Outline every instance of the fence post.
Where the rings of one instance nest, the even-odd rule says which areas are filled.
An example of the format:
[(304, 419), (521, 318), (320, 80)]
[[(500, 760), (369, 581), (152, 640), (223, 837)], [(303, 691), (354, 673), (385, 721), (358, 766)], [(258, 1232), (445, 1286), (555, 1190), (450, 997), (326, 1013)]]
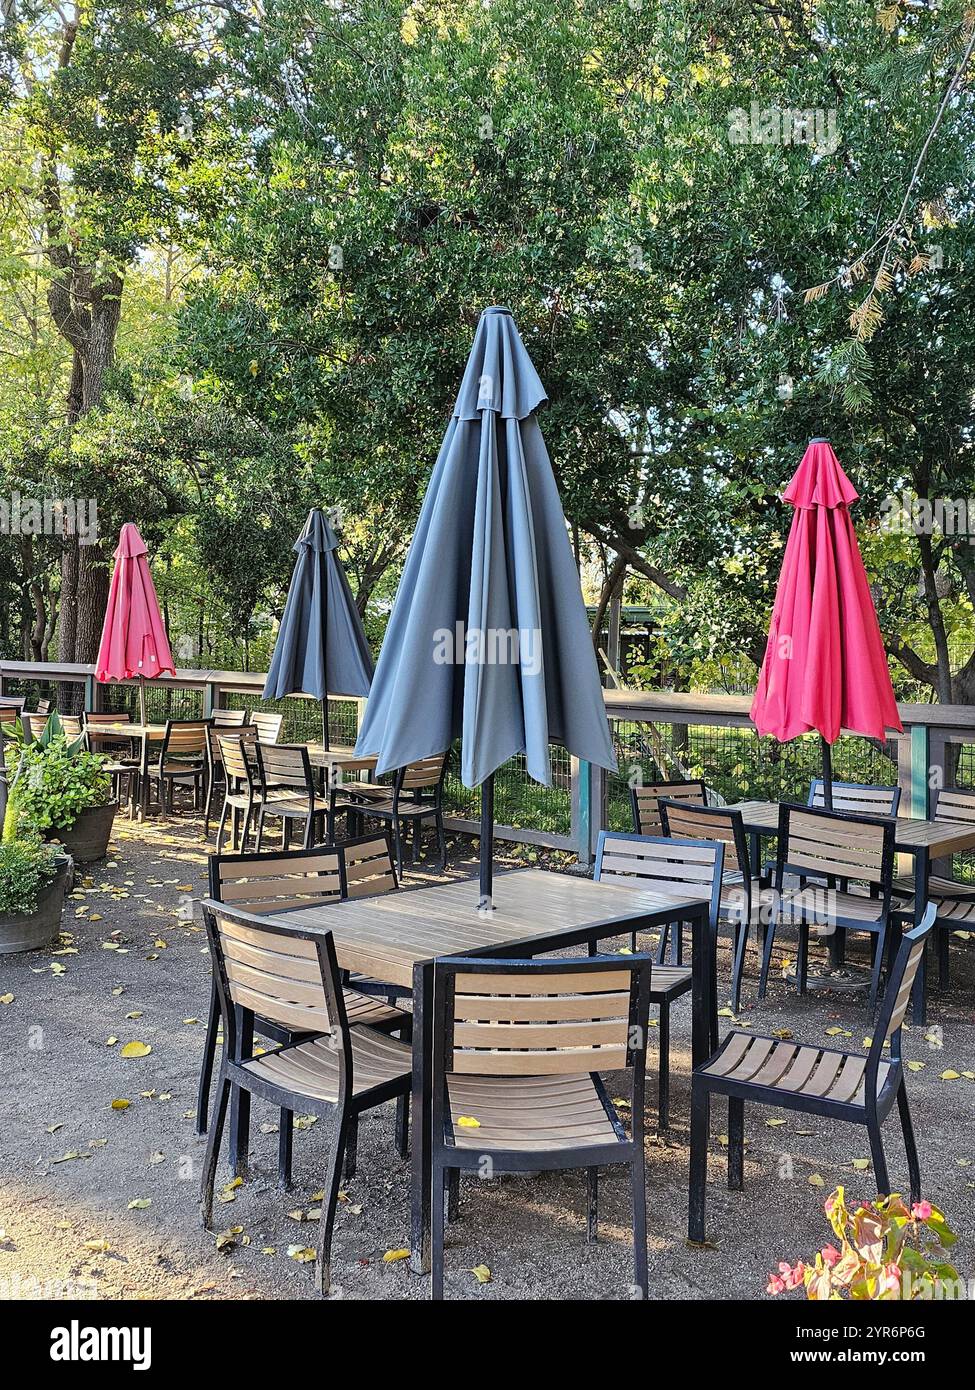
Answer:
[(913, 816), (924, 819), (928, 818), (929, 802), (930, 732), (927, 725), (918, 724), (910, 726), (910, 774), (911, 812)]
[(591, 821), (591, 763), (572, 757), (571, 762), (571, 832), (580, 864), (587, 867), (591, 862), (591, 844), (592, 840)]
[(208, 719), (213, 716), (214, 708), (219, 706), (219, 691), (215, 691), (213, 683), (209, 680), (204, 684), (203, 695), (203, 715), (204, 719)]
[(85, 677), (84, 684), (84, 709), (94, 711), (97, 707), (96, 702), (97, 698), (96, 691), (96, 685), (94, 674), (90, 673)]

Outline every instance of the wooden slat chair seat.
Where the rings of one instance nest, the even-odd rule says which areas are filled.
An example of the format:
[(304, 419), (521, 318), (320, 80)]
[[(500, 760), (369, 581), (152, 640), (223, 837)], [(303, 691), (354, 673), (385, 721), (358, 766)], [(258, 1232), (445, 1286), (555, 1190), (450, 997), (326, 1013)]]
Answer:
[(693, 1069), (689, 1214), (688, 1239), (700, 1243), (706, 1239), (706, 1187), (711, 1095), (728, 1097), (728, 1187), (733, 1190), (744, 1189), (744, 1105), (746, 1101), (863, 1125), (868, 1133), (876, 1189), (882, 1197), (890, 1193), (889, 1175), (881, 1137), (881, 1126), (895, 1104), (898, 1108), (907, 1155), (912, 1203), (921, 1200), (920, 1170), (908, 1103), (901, 1049), (902, 1026), (916, 975), (935, 917), (934, 904), (928, 904), (922, 922), (904, 935), (891, 970), (889, 985), (867, 1056), (732, 1030), (712, 1057)]
[(663, 831), (659, 805), (661, 797), (672, 801), (704, 806), (707, 801), (706, 784), (701, 780), (675, 780), (642, 784), (630, 787), (631, 810), (634, 834), (657, 835)]
[(764, 924), (773, 906), (775, 895), (764, 892), (764, 885), (752, 866), (742, 814), (733, 808), (704, 806), (688, 800), (672, 800), (662, 796), (658, 804), (662, 833), (672, 837), (716, 841), (724, 844), (724, 867), (718, 913), (718, 926), (730, 928), (732, 937), (732, 1009), (739, 1010), (748, 932), (754, 926), (763, 940)]
[(438, 840), (440, 873), (446, 869), (446, 843), (443, 822), (443, 787), (450, 756), (449, 752), (420, 760), (396, 771), (391, 788), (368, 788), (365, 793), (355, 790), (355, 784), (338, 782), (329, 788), (328, 836), (335, 840), (335, 821), (339, 811), (345, 811), (351, 822), (361, 823), (370, 818), (386, 820), (392, 827), (398, 877), (403, 878), (403, 825), (412, 825), (412, 857), (414, 864), (418, 860), (420, 834), (423, 820), (433, 820)]
[[(709, 954), (713, 974), (714, 944), (725, 846), (717, 841), (694, 841), (601, 831), (598, 839), (594, 879), (646, 888), (685, 901), (689, 888), (709, 898), (711, 905), (709, 928), (712, 938)], [(692, 970), (677, 960), (668, 966), (658, 963), (652, 974), (650, 986), (650, 1004), (658, 1006), (658, 1126), (662, 1131), (669, 1127), (670, 1055), (670, 1009), (675, 1000), (691, 991)], [(713, 1044), (717, 1041), (717, 1015), (709, 1021)], [(678, 922), (677, 939), (679, 945), (681, 929)]]
[[(929, 897), (934, 900), (950, 898), (963, 899), (975, 899), (975, 881), (951, 879), (940, 875), (930, 874), (928, 881)], [(913, 900), (915, 889), (913, 873), (894, 877), (893, 892), (895, 897)]]
[[(649, 956), (501, 961), (443, 957), (434, 964), (433, 1142), (431, 1287), (435, 1300), (443, 1297), (445, 1181), (454, 1171), (483, 1173), (486, 1160), (495, 1172), (584, 1167), (588, 1176), (588, 1237), (596, 1239), (598, 1167), (607, 1164), (628, 1164), (631, 1178), (634, 1242), (634, 1286), (637, 1297), (647, 1298), (646, 1204), (643, 1131), (645, 1060), (651, 966)], [(630, 1110), (632, 1133), (627, 1134), (603, 1086), (599, 1073), (632, 1068)]]
[[(274, 917), (300, 906), (336, 902), (348, 896), (345, 846), (277, 853), (212, 855), (209, 862), (209, 896), (235, 908)], [(385, 999), (364, 993), (343, 984), (343, 1000), (348, 1022), (409, 1038), (412, 1031), (412, 1016)], [(205, 1133), (219, 1018), (217, 985), (213, 979), (198, 1094), (196, 1121), (197, 1133)], [(356, 887), (371, 881), (383, 883), (383, 853), (387, 872), (392, 874), (388, 841), (374, 836), (362, 846), (351, 845), (348, 851)], [(304, 1040), (307, 1034), (321, 1031), (320, 1020), (296, 1016), (286, 1028), (261, 1015), (259, 1004), (254, 1005), (256, 1016), (241, 1037), (246, 1046), (254, 1030), (280, 1043), (293, 1044)], [(292, 1114), (282, 1114), (279, 1129), (279, 1184), (286, 1189), (291, 1182)], [(358, 1131), (354, 1117), (349, 1124), (345, 1151), (347, 1176), (354, 1174)], [(408, 1109), (404, 1100), (397, 1114), (397, 1143), (405, 1155), (408, 1141)], [(247, 751), (232, 741), (226, 750), (229, 774), (236, 758)], [(247, 941), (238, 950), (246, 966)], [(364, 864), (371, 866), (368, 874), (361, 871)]]
[[(365, 1110), (394, 1099), (400, 1110), (407, 1104), (412, 1077), (410, 1047), (360, 1024), (349, 1025), (331, 932), (304, 932), (288, 922), (287, 913), (269, 916), (243, 911), (211, 897), (203, 905), (225, 1038), (217, 1083), (218, 1099), (208, 1139), (201, 1188), (201, 1216), (205, 1227), (211, 1222), (217, 1160), (228, 1107), (235, 1095), (240, 1118), (246, 1114), (251, 1094), (276, 1106), (289, 1119), (297, 1108), (333, 1120), (320, 1223), (316, 1284), (322, 1294), (329, 1292), (331, 1243), (349, 1125)], [(281, 1047), (254, 1058), (249, 1035), (255, 1009), (260, 1009), (263, 1032), (271, 1024), (289, 1039)], [(291, 1040), (294, 1027), (315, 1036)], [(262, 865), (255, 878), (270, 879)], [(341, 879), (341, 857), (336, 861)]]
[[(810, 931), (831, 938), (837, 932), (870, 932), (874, 954), (869, 999), (871, 1012), (876, 1008), (891, 916), (895, 834), (894, 818), (873, 818), (782, 803), (779, 809), (777, 853), (774, 885), (779, 895), (779, 904), (766, 929), (758, 997), (765, 997), (777, 926), (794, 925), (798, 931), (797, 985), (801, 994), (806, 992)], [(798, 878), (800, 887), (793, 887), (792, 875)]]

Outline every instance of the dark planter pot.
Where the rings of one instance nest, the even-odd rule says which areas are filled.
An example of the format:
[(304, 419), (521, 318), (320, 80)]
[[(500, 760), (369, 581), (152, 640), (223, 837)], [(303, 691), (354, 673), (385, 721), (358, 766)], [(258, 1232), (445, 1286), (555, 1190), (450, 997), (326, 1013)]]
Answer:
[(55, 877), (40, 893), (34, 912), (29, 914), (0, 914), (0, 954), (5, 954), (33, 950), (49, 946), (57, 941), (60, 928), (64, 898), (72, 868), (72, 860), (65, 855), (60, 861)]
[(87, 863), (105, 857), (118, 804), (115, 800), (106, 806), (91, 808), (82, 812), (72, 826), (64, 829), (53, 829), (46, 833), (46, 839), (59, 841), (76, 863)]

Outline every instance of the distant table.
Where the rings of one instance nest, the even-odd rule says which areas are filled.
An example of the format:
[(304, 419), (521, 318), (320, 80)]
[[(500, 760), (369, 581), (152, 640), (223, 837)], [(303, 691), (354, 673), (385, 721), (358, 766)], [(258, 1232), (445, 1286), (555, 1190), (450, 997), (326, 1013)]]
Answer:
[[(433, 978), (434, 959), (448, 955), (531, 956), (620, 934), (681, 921), (692, 925), (692, 1050), (696, 1062), (709, 1054), (713, 1005), (710, 963), (709, 902), (689, 889), (685, 898), (534, 869), (498, 873), (493, 884), (494, 911), (480, 914), (476, 909), (479, 893), (477, 880), (464, 880), (288, 911), (288, 919), (304, 928), (332, 930), (339, 967), (413, 989), (412, 1264), (417, 1273), (428, 1268), (431, 1174), (431, 1094)], [(235, 1169), (246, 1156), (247, 1103), (242, 1096), (239, 1133), (231, 1149)]]
[(327, 750), (321, 742), (309, 742), (304, 745), (307, 749), (311, 763), (315, 766), (326, 769), (331, 777), (338, 768), (345, 772), (374, 772), (378, 761), (378, 757), (357, 755), (353, 747), (344, 745), (331, 745)]
[(141, 747), (136, 777), (131, 779), (130, 804), (130, 818), (134, 817), (137, 804), (142, 817), (147, 808), (148, 774), (148, 755), (150, 742), (162, 742), (166, 732), (167, 722), (129, 722), (120, 720), (116, 722), (99, 722), (88, 730), (90, 740), (96, 742), (102, 738), (120, 738), (140, 741)]
[[(914, 924), (921, 921), (927, 898), (931, 861), (975, 848), (975, 825), (967, 826), (950, 822), (898, 816), (895, 820), (895, 851), (909, 855), (915, 860)], [(745, 830), (756, 842), (762, 836), (777, 834), (780, 803), (754, 800), (732, 804), (729, 808), (741, 812)], [(926, 1019), (926, 952), (916, 974), (912, 1000), (912, 1022), (923, 1024)]]

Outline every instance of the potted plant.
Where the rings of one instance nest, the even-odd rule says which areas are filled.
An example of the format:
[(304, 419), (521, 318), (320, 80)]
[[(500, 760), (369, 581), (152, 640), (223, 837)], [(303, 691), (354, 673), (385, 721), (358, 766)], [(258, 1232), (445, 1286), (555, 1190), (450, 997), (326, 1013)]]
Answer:
[(72, 865), (71, 858), (30, 833), (0, 841), (0, 954), (37, 949), (52, 944), (58, 938), (64, 898)]
[(28, 744), (15, 738), (8, 741), (6, 758), (9, 781), (8, 810), (22, 826), (46, 839), (59, 841), (76, 862), (89, 862), (105, 856), (118, 803), (111, 796), (111, 778), (102, 755), (88, 751), (83, 738), (68, 740), (56, 714), (52, 714), (41, 736)]

